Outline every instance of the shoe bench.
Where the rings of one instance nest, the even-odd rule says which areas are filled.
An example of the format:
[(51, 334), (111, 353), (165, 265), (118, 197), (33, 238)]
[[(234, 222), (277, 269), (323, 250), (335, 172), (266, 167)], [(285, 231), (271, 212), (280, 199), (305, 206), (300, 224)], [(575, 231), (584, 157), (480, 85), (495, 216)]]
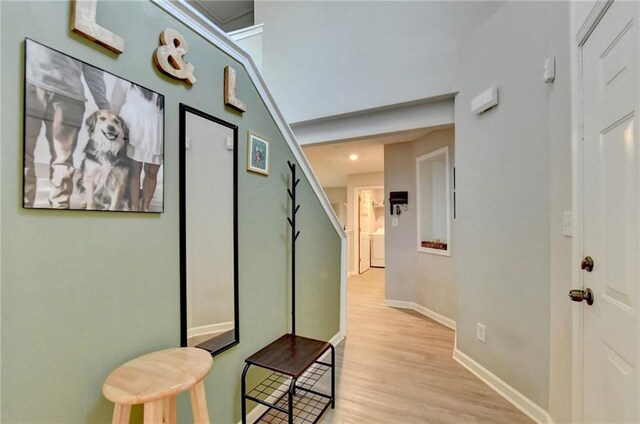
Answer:
[[(247, 424), (246, 405), (248, 399), (268, 408), (254, 423), (312, 424), (317, 422), (329, 406), (335, 408), (335, 349), (330, 343), (290, 334), (286, 334), (246, 359), (241, 381), (242, 399), (242, 423)], [(273, 371), (266, 379), (247, 392), (246, 377), (251, 366)], [(331, 378), (331, 394), (326, 394), (319, 390), (316, 383), (329, 371)], [(330, 350), (331, 363), (326, 363), (319, 359)]]

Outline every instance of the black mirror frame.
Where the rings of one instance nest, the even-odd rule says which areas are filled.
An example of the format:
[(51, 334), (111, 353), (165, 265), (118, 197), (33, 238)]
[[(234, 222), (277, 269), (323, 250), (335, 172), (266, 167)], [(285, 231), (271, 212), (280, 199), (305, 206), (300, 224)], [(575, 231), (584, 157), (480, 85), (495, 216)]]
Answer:
[(210, 352), (214, 356), (240, 343), (239, 332), (239, 303), (238, 236), (238, 126), (205, 113), (180, 102), (179, 108), (180, 112), (179, 123), (179, 164), (180, 222), (180, 282), (181, 332), (180, 337), (182, 346), (187, 346), (187, 274), (186, 227), (186, 114), (190, 113), (232, 129), (234, 134), (233, 162), (233, 209), (234, 279), (234, 337), (232, 341), (228, 338), (212, 343), (208, 346), (198, 346)]

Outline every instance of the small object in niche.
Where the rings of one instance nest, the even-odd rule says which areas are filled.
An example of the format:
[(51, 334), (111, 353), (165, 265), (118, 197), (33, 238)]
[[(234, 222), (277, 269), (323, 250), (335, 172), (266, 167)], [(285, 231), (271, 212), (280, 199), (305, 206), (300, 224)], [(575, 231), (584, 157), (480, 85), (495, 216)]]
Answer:
[(71, 30), (104, 47), (118, 54), (123, 53), (125, 44), (124, 38), (117, 35), (96, 23), (97, 9), (97, 0), (73, 0), (71, 8)]
[(247, 108), (245, 103), (243, 102), (237, 97), (236, 90), (237, 83), (236, 72), (234, 68), (230, 66), (226, 66), (224, 69), (224, 104), (234, 108), (241, 112), (245, 112)]
[(153, 58), (154, 62), (160, 71), (173, 78), (183, 80), (189, 85), (193, 85), (196, 81), (194, 74), (194, 65), (184, 60), (182, 57), (188, 53), (188, 44), (184, 37), (177, 31), (173, 29), (167, 28), (160, 35), (160, 46), (154, 51)]
[(439, 240), (435, 240), (433, 241), (422, 241), (421, 244), (423, 248), (428, 248), (442, 250), (447, 250), (447, 243)]
[(265, 175), (269, 175), (269, 141), (250, 132), (248, 133), (247, 164), (247, 170)]

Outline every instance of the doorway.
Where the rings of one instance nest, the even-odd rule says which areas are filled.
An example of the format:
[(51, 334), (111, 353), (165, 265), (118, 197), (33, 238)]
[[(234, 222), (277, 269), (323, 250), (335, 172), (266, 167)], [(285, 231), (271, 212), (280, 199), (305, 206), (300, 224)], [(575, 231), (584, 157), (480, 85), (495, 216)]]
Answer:
[[(382, 256), (380, 259), (380, 242), (384, 247), (384, 230), (385, 226), (384, 217), (384, 186), (370, 186), (368, 187), (358, 187), (354, 188), (354, 221), (355, 225), (354, 244), (354, 261), (357, 274), (363, 274), (372, 267), (384, 267), (384, 249), (382, 249)], [(375, 237), (376, 250), (373, 254), (373, 265), (372, 262), (372, 238)]]
[(574, 421), (587, 423), (606, 422), (640, 422), (640, 375), (640, 150), (638, 146), (639, 68), (638, 64), (639, 36), (638, 29), (639, 3), (616, 1), (610, 4), (602, 2), (601, 17), (578, 47), (581, 61), (581, 140), (574, 161), (579, 167), (574, 184), (578, 199), (577, 222), (583, 221), (574, 244), (577, 271), (573, 280), (577, 290), (572, 291), (572, 301), (582, 301), (574, 310), (574, 324), (575, 400)]

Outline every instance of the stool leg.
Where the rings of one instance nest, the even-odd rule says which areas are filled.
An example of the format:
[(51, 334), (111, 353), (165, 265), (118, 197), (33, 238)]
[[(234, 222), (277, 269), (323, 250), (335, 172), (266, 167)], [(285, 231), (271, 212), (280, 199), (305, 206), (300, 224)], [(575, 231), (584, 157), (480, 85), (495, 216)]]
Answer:
[(204, 385), (202, 380), (197, 383), (190, 389), (190, 393), (192, 406), (192, 410), (195, 424), (209, 424), (209, 419), (207, 406)]
[(155, 424), (162, 423), (163, 415), (163, 398), (155, 401), (146, 403), (144, 405), (144, 415), (143, 424)]
[(116, 403), (114, 409), (113, 417), (112, 420), (112, 424), (129, 424), (130, 418), (131, 409), (131, 405), (126, 404), (122, 404)]
[(177, 415), (176, 396), (171, 396), (164, 399), (164, 422), (167, 424), (176, 424), (177, 420)]

